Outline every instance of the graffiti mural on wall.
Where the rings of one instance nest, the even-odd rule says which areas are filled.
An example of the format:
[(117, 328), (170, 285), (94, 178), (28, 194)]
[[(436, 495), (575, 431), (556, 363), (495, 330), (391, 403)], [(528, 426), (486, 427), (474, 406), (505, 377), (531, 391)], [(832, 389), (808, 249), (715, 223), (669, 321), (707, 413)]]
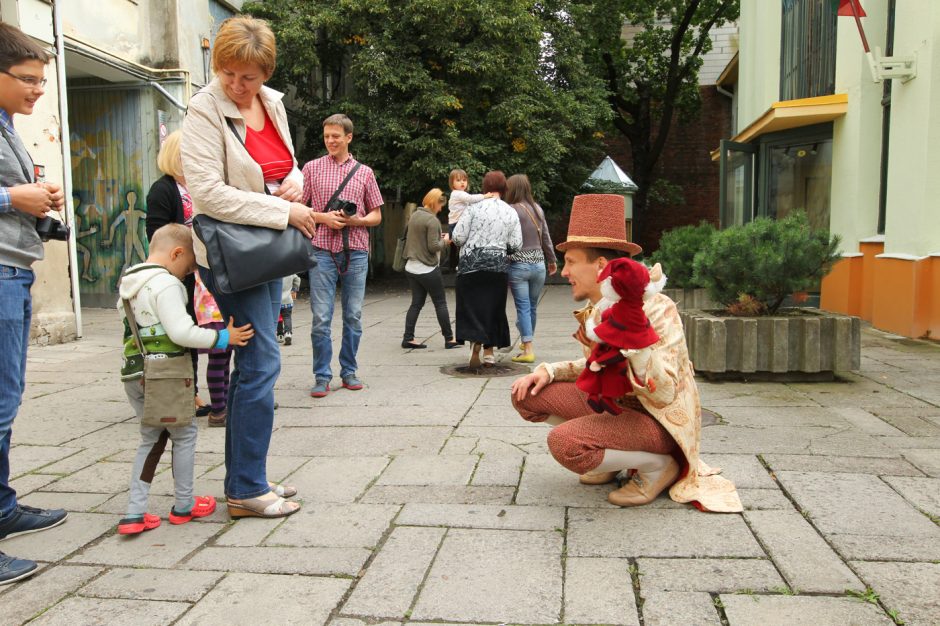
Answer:
[(77, 252), (80, 265), (80, 290), (84, 299), (90, 303), (105, 304), (117, 291), (117, 283), (124, 269), (145, 259), (147, 251), (142, 189), (149, 174), (143, 171), (146, 156), (139, 114), (139, 95), (133, 92), (78, 92), (69, 95), (73, 184), (73, 197), (76, 219)]

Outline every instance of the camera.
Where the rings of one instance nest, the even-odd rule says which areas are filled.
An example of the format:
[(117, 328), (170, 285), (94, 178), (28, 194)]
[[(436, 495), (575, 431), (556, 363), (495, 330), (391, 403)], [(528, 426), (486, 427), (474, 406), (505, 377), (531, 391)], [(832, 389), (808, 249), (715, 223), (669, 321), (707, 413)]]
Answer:
[(330, 202), (327, 206), (327, 211), (341, 211), (345, 216), (350, 217), (357, 215), (357, 205), (353, 202), (341, 199), (337, 199)]
[(68, 239), (70, 231), (68, 226), (59, 220), (47, 216), (38, 220), (36, 224), (36, 230), (40, 237), (41, 241), (46, 242), (50, 240), (55, 240), (64, 241)]

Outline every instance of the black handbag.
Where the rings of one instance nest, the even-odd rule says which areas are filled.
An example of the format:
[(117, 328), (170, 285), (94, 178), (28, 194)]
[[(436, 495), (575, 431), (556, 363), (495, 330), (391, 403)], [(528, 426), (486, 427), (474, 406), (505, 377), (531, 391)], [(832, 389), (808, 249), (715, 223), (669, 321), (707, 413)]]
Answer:
[[(233, 223), (214, 219), (204, 214), (198, 214), (193, 219), (194, 231), (206, 249), (208, 263), (218, 290), (228, 295), (297, 273), (304, 273), (317, 265), (312, 243), (301, 231), (289, 225), (283, 230)], [(239, 140), (244, 145), (231, 120), (227, 120), (229, 127)]]

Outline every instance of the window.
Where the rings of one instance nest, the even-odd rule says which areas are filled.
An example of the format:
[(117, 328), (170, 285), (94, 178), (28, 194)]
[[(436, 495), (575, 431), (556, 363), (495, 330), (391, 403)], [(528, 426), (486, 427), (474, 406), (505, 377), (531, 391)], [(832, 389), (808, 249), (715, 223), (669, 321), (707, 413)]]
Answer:
[(780, 100), (790, 100), (834, 94), (835, 74), (837, 15), (831, 0), (783, 0), (780, 78)]
[(827, 124), (773, 134), (762, 138), (759, 159), (761, 190), (758, 200), (758, 213), (778, 219), (785, 217), (794, 210), (804, 210), (813, 228), (828, 230), (830, 217), (830, 195), (832, 171), (832, 137), (831, 124)]

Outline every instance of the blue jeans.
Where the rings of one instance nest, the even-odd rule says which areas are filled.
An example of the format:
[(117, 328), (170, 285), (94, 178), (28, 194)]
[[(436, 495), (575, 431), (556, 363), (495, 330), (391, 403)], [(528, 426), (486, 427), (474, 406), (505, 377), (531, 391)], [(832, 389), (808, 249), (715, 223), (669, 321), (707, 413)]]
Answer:
[(544, 263), (522, 263), (512, 262), (509, 266), (508, 279), (509, 285), (514, 301), (517, 315), (516, 326), (520, 333), (522, 342), (529, 342), (533, 341), (537, 317), (537, 306), (546, 278), (546, 268)]
[(361, 317), (368, 266), (368, 252), (351, 249), (348, 267), (344, 273), (339, 273), (345, 263), (343, 252), (333, 254), (321, 248), (314, 248), (318, 265), (309, 271), (311, 309), (313, 314), (311, 336), (313, 352), (313, 373), (316, 381), (330, 381), (332, 377), (331, 363), (332, 353), (331, 329), (337, 284), (341, 283), (342, 289), (341, 300), (343, 320), (342, 342), (339, 358), (341, 378), (355, 374), (357, 370), (356, 357), (362, 333)]
[(255, 334), (245, 347), (234, 347), (235, 365), (230, 377), (225, 440), (225, 462), (226, 472), (224, 487), (226, 496), (237, 500), (258, 497), (270, 491), (266, 476), (266, 460), (273, 428), (274, 412), (274, 386), (280, 372), (280, 349), (275, 335), (281, 300), (281, 279), (232, 294), (221, 293), (217, 288), (211, 270), (199, 266), (200, 276), (205, 286), (213, 295), (224, 318), (234, 317), (236, 327), (251, 323)]
[(26, 359), (31, 317), (31, 303), (30, 288), (34, 280), (34, 273), (30, 270), (8, 266), (0, 265), (0, 517), (11, 513), (17, 505), (15, 490), (9, 486), (10, 467), (9, 459), (12, 425), (20, 405), (25, 386)]

